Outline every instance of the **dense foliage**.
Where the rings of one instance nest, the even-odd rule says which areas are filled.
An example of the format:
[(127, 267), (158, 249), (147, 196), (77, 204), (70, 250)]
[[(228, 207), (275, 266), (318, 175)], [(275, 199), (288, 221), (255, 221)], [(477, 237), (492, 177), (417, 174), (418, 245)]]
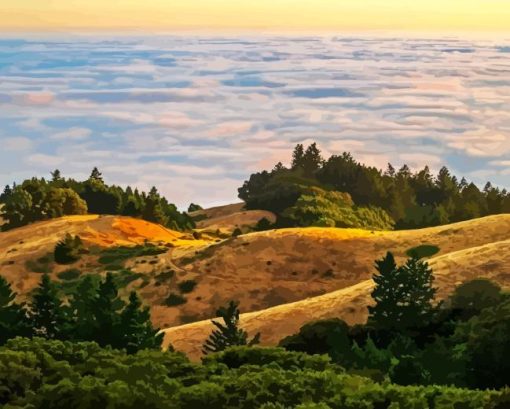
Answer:
[(21, 408), (84, 409), (108, 408), (113, 409), (199, 409), (273, 409), (386, 408), (501, 409), (507, 407), (510, 397), (510, 391), (472, 391), (447, 387), (407, 387), (389, 384), (378, 384), (366, 378), (346, 373), (324, 356), (314, 356), (272, 348), (237, 348), (208, 356), (201, 365), (190, 363), (182, 354), (144, 350), (130, 356), (121, 351), (100, 347), (94, 343), (77, 343), (17, 338), (0, 348), (0, 403), (7, 409)]
[(118, 186), (106, 184), (97, 168), (94, 168), (89, 178), (82, 182), (71, 179), (63, 178), (58, 170), (52, 172), (52, 180), (34, 178), (25, 180), (20, 185), (6, 186), (0, 198), (0, 202), (3, 206), (1, 215), (5, 221), (2, 229), (9, 229), (22, 226), (37, 221), (69, 215), (96, 214), (122, 215), (142, 218), (149, 221), (161, 224), (170, 228), (180, 230), (194, 227), (194, 223), (188, 215), (177, 210), (176, 206), (168, 202), (166, 198), (162, 197), (154, 186), (148, 194), (129, 187), (125, 189)]
[(44, 274), (39, 285), (35, 290), (28, 305), (15, 303), (16, 294), (12, 291), (8, 282), (0, 275), (0, 345), (9, 339), (17, 336), (32, 337), (36, 336), (48, 339), (80, 341), (93, 341), (102, 346), (125, 349), (130, 354), (142, 349), (160, 347), (163, 335), (151, 325), (149, 308), (143, 306), (136, 292), (131, 292), (127, 303), (119, 297), (117, 285), (113, 276), (110, 272), (102, 281), (95, 279), (99, 276), (87, 275), (80, 280), (75, 291), (68, 297), (63, 296), (55, 282), (51, 281), (48, 275)]
[(296, 334), (283, 339), (279, 345), (289, 350), (315, 354), (328, 354), (334, 362), (345, 368), (348, 372), (366, 375), (378, 380), (389, 378), (394, 383), (405, 385), (455, 385), (459, 387), (482, 388), (501, 388), (510, 384), (510, 363), (505, 357), (510, 353), (510, 297), (502, 292), (500, 287), (488, 280), (478, 279), (460, 285), (446, 301), (435, 306), (431, 303), (435, 292), (432, 273), (426, 262), (412, 257), (402, 266), (397, 266), (390, 252), (386, 257), (376, 262), (375, 288), (372, 294), (374, 305), (369, 308), (369, 318), (366, 324), (350, 327), (340, 319), (321, 321), (307, 324)]
[[(299, 226), (316, 225), (344, 225), (357, 227), (356, 219), (367, 220), (367, 215), (357, 218), (344, 209), (349, 202), (355, 204), (354, 209), (378, 209), (375, 216), (367, 210), (369, 218), (376, 217), (376, 227), (380, 222), (382, 227), (394, 220), (396, 228), (415, 228), (445, 224), (490, 215), (510, 212), (510, 194), (487, 183), (482, 192), (475, 184), (453, 176), (446, 167), (441, 168), (438, 174), (434, 176), (427, 167), (414, 173), (405, 164), (397, 171), (390, 163), (385, 171), (359, 163), (348, 153), (332, 156), (325, 161), (315, 143), (306, 149), (300, 144), (294, 149), (292, 165), (289, 169), (279, 163), (270, 171), (255, 173), (238, 189), (240, 198), (245, 201), (248, 209), (262, 209), (275, 212), (279, 217), (279, 224)], [(343, 220), (356, 220), (347, 223)]]

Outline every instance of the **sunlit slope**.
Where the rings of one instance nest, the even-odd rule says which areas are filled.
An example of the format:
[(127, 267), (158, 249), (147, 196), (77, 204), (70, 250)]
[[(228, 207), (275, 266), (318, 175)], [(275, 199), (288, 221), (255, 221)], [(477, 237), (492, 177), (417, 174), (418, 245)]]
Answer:
[(237, 203), (228, 205), (215, 207), (207, 209), (191, 212), (190, 216), (196, 220), (196, 225), (197, 229), (207, 232), (214, 232), (218, 230), (222, 233), (231, 234), (237, 227), (244, 232), (250, 231), (260, 220), (265, 218), (272, 223), (276, 222), (276, 217), (272, 212), (261, 210), (244, 210), (244, 203)]
[(408, 249), (421, 244), (433, 244), (440, 248), (439, 256), (453, 252), (504, 240), (510, 237), (510, 215), (501, 215), (439, 227), (410, 231), (388, 232), (374, 232), (352, 229), (316, 228), (274, 230), (249, 234), (217, 243), (197, 253), (192, 257), (177, 258), (175, 262), (186, 272), (193, 275), (198, 283), (187, 303), (179, 307), (181, 316), (186, 317), (186, 323), (211, 317), (219, 306), (231, 299), (240, 300), (242, 311), (255, 311), (324, 294), (354, 285), (371, 277), (374, 260), (384, 255), (390, 249), (402, 262)]
[[(433, 244), (440, 247), (440, 251), (430, 262), (436, 274), (436, 283), (439, 288), (438, 296), (443, 297), (461, 282), (477, 277), (489, 277), (504, 286), (510, 286), (510, 215), (499, 215), (445, 226), (409, 231), (373, 233), (359, 230), (331, 229), (288, 229), (247, 235), (218, 247), (211, 256), (196, 262), (223, 271), (223, 280), (229, 280), (228, 289), (239, 286), (239, 291), (235, 290), (230, 293), (232, 299), (240, 299), (243, 311), (261, 311), (242, 315), (242, 323), (251, 332), (262, 331), (264, 344), (275, 344), (283, 337), (295, 332), (303, 324), (311, 320), (333, 317), (341, 317), (350, 323), (363, 322), (366, 318), (372, 285), (373, 261), (389, 250), (393, 251), (401, 262), (407, 249), (420, 244)], [(178, 349), (197, 357), (202, 343), (211, 329), (209, 321), (167, 329), (166, 342), (170, 342)], [(257, 301), (257, 295), (266, 291), (270, 293), (279, 288), (284, 288), (299, 301), (270, 308), (252, 308)], [(202, 290), (221, 286), (222, 280), (215, 274), (202, 279), (200, 286)], [(302, 275), (283, 277), (290, 271), (306, 271)], [(322, 271), (332, 269), (333, 275), (319, 276)], [(238, 271), (231, 278), (226, 279), (227, 271)], [(244, 282), (246, 295), (240, 290)], [(317, 296), (319, 290), (325, 294)], [(320, 272), (314, 274), (310, 269)]]
[[(8, 279), (19, 294), (24, 295), (37, 285), (41, 277), (41, 273), (33, 271), (28, 263), (53, 253), (55, 244), (64, 238), (66, 234), (79, 235), (88, 248), (94, 247), (103, 248), (118, 246), (132, 246), (149, 242), (168, 247), (170, 252), (178, 249), (184, 254), (188, 251), (208, 245), (207, 241), (194, 239), (191, 234), (186, 234), (167, 229), (162, 226), (138, 219), (126, 217), (90, 215), (70, 216), (36, 223), (19, 228), (0, 233), (0, 274)], [(76, 268), (84, 272), (104, 271), (105, 267), (97, 263), (98, 256), (88, 255), (75, 264), (64, 266), (53, 264), (50, 274), (55, 280), (57, 274), (65, 269)], [(171, 263), (169, 254), (163, 254), (157, 257), (157, 264), (152, 265), (154, 269), (164, 269)]]

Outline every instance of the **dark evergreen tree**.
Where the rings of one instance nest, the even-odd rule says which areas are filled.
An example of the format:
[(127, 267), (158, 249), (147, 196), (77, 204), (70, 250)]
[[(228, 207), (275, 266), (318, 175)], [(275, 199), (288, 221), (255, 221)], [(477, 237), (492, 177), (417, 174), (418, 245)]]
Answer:
[(69, 323), (69, 317), (65, 308), (64, 308), (57, 289), (55, 285), (50, 279), (48, 275), (44, 274), (39, 285), (36, 289), (29, 310), (29, 318), (35, 335), (50, 339), (65, 339), (68, 337)]
[(302, 161), (302, 167), (304, 171), (305, 176), (311, 177), (319, 170), (323, 162), (324, 161), (318, 148), (316, 143), (312, 143), (306, 150), (303, 156)]
[(31, 333), (31, 329), (27, 321), (27, 312), (24, 305), (15, 303), (16, 295), (12, 290), (10, 285), (4, 277), (0, 276), (0, 345), (2, 345), (9, 339), (18, 336), (29, 336)]
[(297, 169), (302, 167), (303, 166), (304, 148), (303, 144), (298, 144), (294, 149), (292, 156), (292, 169)]
[(252, 346), (259, 343), (260, 339), (260, 333), (258, 333), (248, 342), (248, 333), (239, 327), (239, 317), (240, 313), (237, 302), (231, 301), (230, 302), (227, 307), (220, 308), (217, 312), (217, 316), (222, 318), (224, 322), (223, 324), (213, 320), (211, 322), (217, 329), (213, 331), (209, 338), (206, 341), (203, 347), (203, 353), (205, 354), (222, 351), (231, 346), (238, 346), (243, 345)]
[(53, 182), (59, 182), (63, 179), (61, 175), (61, 173), (59, 169), (55, 169), (52, 173), (51, 171), (52, 181)]
[(159, 329), (154, 328), (150, 320), (150, 311), (149, 307), (143, 307), (139, 297), (136, 292), (131, 292), (128, 303), (121, 314), (119, 332), (122, 332), (120, 339), (121, 346), (129, 353), (134, 353), (142, 349), (155, 349), (160, 348), (163, 337), (163, 333), (159, 333)]
[(392, 252), (388, 252), (384, 258), (376, 261), (376, 269), (378, 273), (373, 276), (375, 287), (371, 294), (376, 304), (369, 307), (369, 323), (377, 328), (393, 329), (397, 331), (420, 327), (427, 324), (432, 317), (434, 308), (432, 304), (436, 290), (433, 286), (433, 273), (425, 261), (415, 258), (408, 259), (405, 265), (397, 267)]
[(88, 274), (80, 281), (70, 302), (70, 307), (73, 323), (73, 328), (72, 339), (80, 341), (94, 341), (96, 336), (99, 332), (99, 326), (96, 317), (96, 303), (98, 300), (98, 291), (99, 283), (96, 276)]
[(6, 185), (4, 189), (2, 194), (0, 194), (0, 203), (5, 203), (5, 202), (12, 193), (12, 189), (11, 189), (10, 185)]
[(89, 180), (92, 180), (104, 183), (103, 176), (102, 178), (102, 173), (99, 171), (97, 167), (94, 167), (89, 178)]
[(79, 260), (81, 256), (85, 251), (82, 241), (79, 236), (71, 236), (70, 234), (66, 234), (65, 238), (57, 243), (54, 249), (54, 259), (57, 263), (62, 264), (70, 264), (75, 262)]
[(163, 225), (165, 225), (168, 223), (168, 219), (164, 212), (164, 210), (161, 202), (161, 198), (156, 188), (154, 186), (150, 191), (148, 195), (145, 200), (145, 206), (142, 212), (142, 218), (145, 220)]
[(100, 283), (95, 304), (93, 310), (96, 322), (96, 332), (93, 339), (101, 346), (109, 345), (117, 348), (122, 342), (122, 332), (119, 328), (120, 320), (120, 312), (123, 306), (123, 302), (118, 298), (118, 289), (112, 273), (108, 273), (105, 279)]

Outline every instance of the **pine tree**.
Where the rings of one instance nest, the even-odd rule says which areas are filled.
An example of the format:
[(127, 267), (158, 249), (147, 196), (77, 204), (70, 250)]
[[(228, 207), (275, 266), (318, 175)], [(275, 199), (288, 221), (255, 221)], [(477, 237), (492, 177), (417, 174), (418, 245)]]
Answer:
[(292, 156), (292, 169), (296, 169), (302, 167), (303, 163), (304, 150), (304, 146), (301, 144), (297, 144), (295, 148), (294, 149)]
[(94, 308), (94, 314), (96, 321), (96, 332), (94, 335), (94, 339), (99, 345), (104, 346), (109, 345), (115, 347), (120, 345), (119, 335), (120, 311), (122, 307), (122, 302), (118, 296), (118, 290), (114, 280), (114, 276), (109, 272), (104, 280), (100, 283)]
[(122, 312), (120, 320), (121, 325), (119, 331), (122, 331), (120, 338), (121, 347), (126, 349), (127, 353), (135, 353), (139, 350), (146, 349), (160, 348), (163, 336), (163, 334), (159, 333), (159, 329), (154, 328), (150, 320), (150, 309), (147, 307), (143, 307), (137, 293), (133, 291), (130, 295), (128, 304)]
[(324, 161), (318, 148), (316, 143), (314, 142), (307, 148), (303, 156), (302, 160), (303, 164), (302, 166), (304, 170), (305, 175), (309, 177), (313, 176), (316, 171), (319, 170), (323, 162)]
[(98, 283), (95, 279), (95, 276), (88, 274), (80, 281), (70, 302), (70, 309), (72, 312), (73, 328), (73, 332), (72, 336), (74, 340), (81, 341), (95, 341), (94, 337), (98, 332), (98, 323), (96, 319), (95, 312), (96, 303), (98, 298)]
[(15, 303), (16, 294), (12, 290), (10, 285), (4, 277), (0, 276), (0, 345), (2, 345), (9, 339), (18, 336), (29, 336), (31, 331), (27, 321), (27, 313), (24, 304), (19, 304)]
[(238, 303), (231, 300), (227, 307), (220, 308), (217, 312), (217, 316), (222, 318), (225, 324), (222, 324), (213, 320), (211, 322), (216, 328), (205, 343), (203, 347), (203, 353), (205, 354), (222, 351), (231, 346), (241, 346), (243, 345), (252, 346), (259, 343), (260, 339), (260, 333), (258, 333), (249, 342), (247, 332), (239, 328), (239, 316), (240, 312), (238, 308)]
[(47, 274), (44, 274), (41, 281), (34, 294), (30, 308), (30, 321), (36, 335), (44, 337), (48, 339), (66, 339), (69, 321), (68, 316), (60, 298), (56, 287)]
[(55, 169), (52, 173), (51, 171), (52, 181), (53, 182), (58, 182), (62, 180), (62, 178), (61, 173), (59, 169)]
[(374, 306), (369, 307), (369, 321), (374, 327), (398, 330), (404, 330), (426, 324), (431, 317), (433, 310), (432, 303), (436, 290), (433, 286), (433, 273), (425, 261), (414, 258), (408, 259), (405, 265), (397, 267), (392, 252), (388, 252), (384, 258), (376, 261), (377, 274), (373, 276), (375, 287), (371, 295), (375, 302)]
[(168, 222), (168, 217), (165, 215), (162, 204), (162, 199), (159, 194), (156, 188), (153, 187), (146, 198), (144, 208), (142, 214), (142, 218), (145, 220), (163, 225), (166, 225)]
[(102, 178), (102, 173), (99, 171), (97, 167), (94, 167), (89, 178), (89, 180), (94, 180), (99, 182), (104, 183), (103, 176)]

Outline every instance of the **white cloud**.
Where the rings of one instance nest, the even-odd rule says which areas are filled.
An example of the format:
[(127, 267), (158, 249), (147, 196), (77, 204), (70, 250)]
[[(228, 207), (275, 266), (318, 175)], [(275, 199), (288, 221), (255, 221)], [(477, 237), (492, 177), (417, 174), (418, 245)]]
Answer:
[(28, 138), (24, 137), (8, 137), (6, 138), (0, 137), (0, 143), (3, 148), (8, 151), (26, 151), (31, 149), (33, 145), (32, 141)]
[(54, 134), (50, 136), (50, 139), (64, 141), (80, 141), (88, 138), (92, 133), (90, 129), (78, 127), (72, 127), (67, 130), (60, 132)]

